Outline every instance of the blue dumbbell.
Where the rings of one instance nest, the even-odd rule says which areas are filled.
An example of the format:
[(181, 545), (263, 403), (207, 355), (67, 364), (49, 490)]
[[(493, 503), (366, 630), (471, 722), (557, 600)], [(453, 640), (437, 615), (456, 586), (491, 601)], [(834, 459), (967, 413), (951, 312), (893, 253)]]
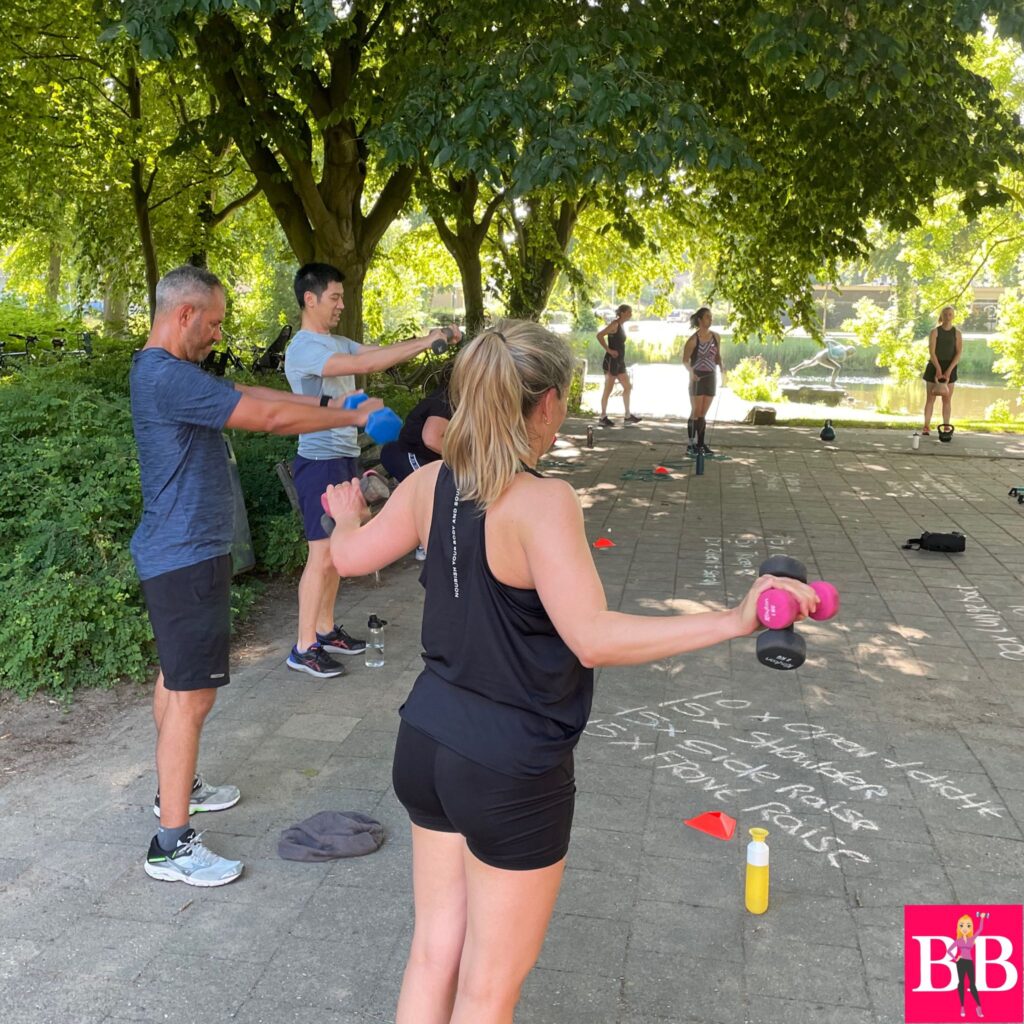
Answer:
[[(402, 419), (387, 406), (371, 413), (367, 420), (365, 431), (377, 444), (383, 445), (398, 438), (402, 426)], [(355, 394), (349, 396), (344, 400), (343, 407), (347, 409), (354, 409), (369, 397), (365, 394)]]

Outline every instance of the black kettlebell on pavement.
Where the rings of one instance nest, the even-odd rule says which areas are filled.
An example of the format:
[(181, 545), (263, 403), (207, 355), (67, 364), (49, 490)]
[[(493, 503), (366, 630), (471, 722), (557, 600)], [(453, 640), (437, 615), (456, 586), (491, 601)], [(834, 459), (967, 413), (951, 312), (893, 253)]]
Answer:
[[(791, 625), (785, 628), (764, 630), (758, 637), (756, 645), (756, 652), (759, 661), (768, 667), (781, 670), (792, 670), (800, 667), (806, 659), (806, 642)], [(759, 576), (769, 575), (795, 579), (803, 583), (807, 583), (807, 571), (803, 563), (791, 556), (777, 555), (769, 558), (762, 563), (759, 569)]]
[(829, 418), (820, 432), (819, 436), (822, 441), (829, 442), (835, 441), (836, 433), (832, 425), (832, 421)]

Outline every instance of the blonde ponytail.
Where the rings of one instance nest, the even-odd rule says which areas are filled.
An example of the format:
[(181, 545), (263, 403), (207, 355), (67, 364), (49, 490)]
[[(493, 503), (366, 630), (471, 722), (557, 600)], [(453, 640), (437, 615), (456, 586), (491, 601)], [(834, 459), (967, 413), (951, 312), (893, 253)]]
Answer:
[(553, 387), (565, 396), (573, 378), (573, 355), (564, 340), (531, 321), (502, 320), (480, 334), (458, 354), (450, 390), (454, 412), (444, 438), (443, 455), (454, 476), (462, 498), (486, 509), (499, 498), (531, 455), (527, 418), (546, 392)]

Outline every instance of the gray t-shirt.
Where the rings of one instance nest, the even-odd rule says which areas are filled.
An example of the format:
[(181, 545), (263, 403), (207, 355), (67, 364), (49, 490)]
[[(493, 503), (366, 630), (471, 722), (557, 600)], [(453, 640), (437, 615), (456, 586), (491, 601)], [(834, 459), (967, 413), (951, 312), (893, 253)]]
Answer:
[(129, 547), (142, 581), (231, 552), (234, 528), (234, 501), (229, 478), (226, 447), (221, 431), (243, 395), (230, 382), (210, 375), (191, 362), (177, 358), (162, 348), (147, 348), (134, 354), (130, 374), (131, 411), (138, 453), (143, 504), (142, 518)]
[[(355, 355), (364, 347), (348, 338), (320, 334), (304, 329), (296, 334), (287, 348), (285, 360), (285, 374), (295, 394), (335, 397), (355, 389), (355, 380), (353, 375), (323, 377), (323, 368), (330, 357), (337, 354)], [(298, 455), (310, 460), (321, 460), (342, 457), (358, 457), (360, 453), (357, 427), (338, 427), (299, 435)]]

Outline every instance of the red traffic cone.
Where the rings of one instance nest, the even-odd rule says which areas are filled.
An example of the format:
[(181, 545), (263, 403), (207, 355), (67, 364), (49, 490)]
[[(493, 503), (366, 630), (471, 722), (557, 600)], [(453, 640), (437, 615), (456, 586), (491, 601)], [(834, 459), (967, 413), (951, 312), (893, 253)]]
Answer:
[(703, 813), (684, 822), (686, 824), (715, 838), (726, 840), (731, 839), (735, 831), (736, 820), (721, 810)]

